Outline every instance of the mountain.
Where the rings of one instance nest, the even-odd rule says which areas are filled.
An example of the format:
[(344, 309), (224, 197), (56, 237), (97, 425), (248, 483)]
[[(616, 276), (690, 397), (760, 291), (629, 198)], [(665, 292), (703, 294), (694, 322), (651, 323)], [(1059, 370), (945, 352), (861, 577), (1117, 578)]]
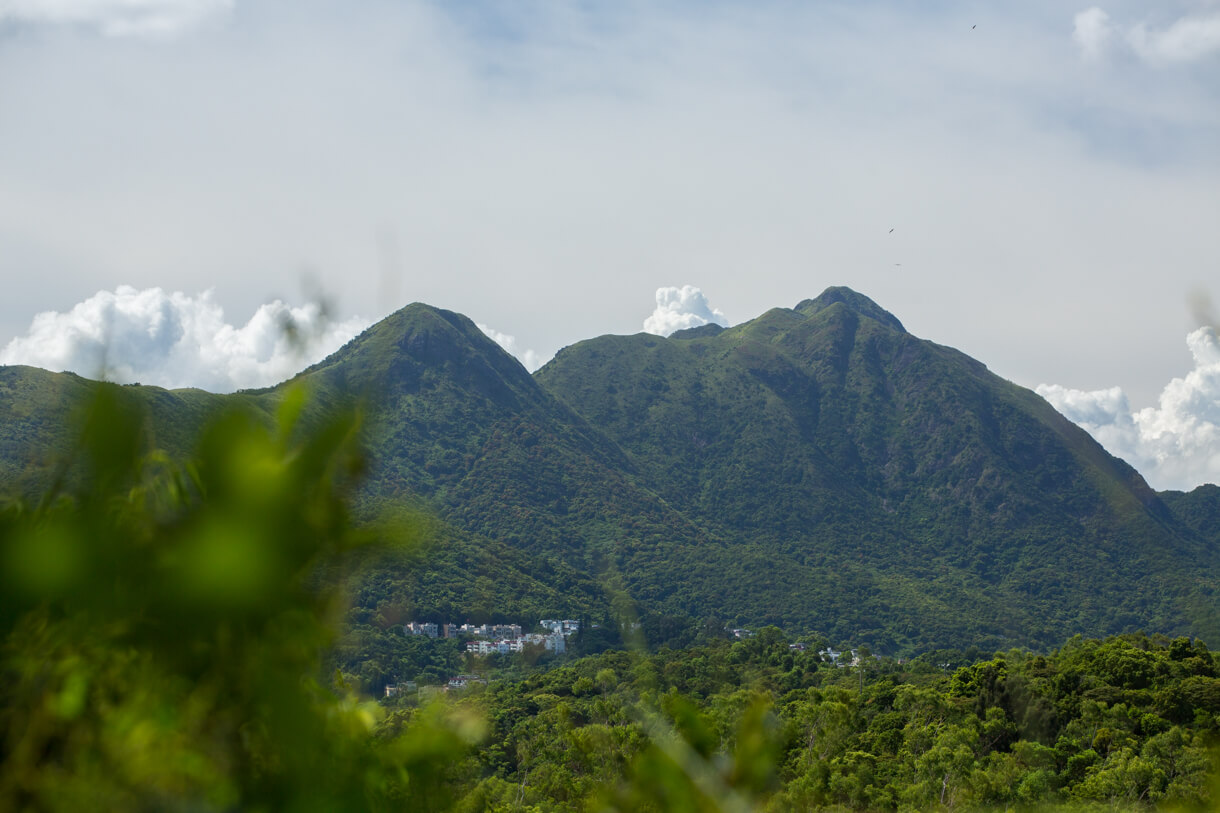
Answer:
[(557, 556), (582, 567), (591, 567), (602, 538), (601, 526), (629, 519), (635, 525), (670, 536), (697, 533), (684, 518), (636, 481), (634, 465), (617, 445), (538, 384), (525, 369), (463, 315), (415, 304), (386, 319), (321, 363), (297, 377), (325, 404), (356, 394), (362, 397), (368, 416), (368, 444), (376, 452), (365, 496), (372, 500), (424, 497), (447, 518), (471, 530), (511, 542), (515, 549)]
[[(364, 414), (371, 466), (356, 508), (368, 520), (397, 505), (421, 506), (439, 517), (435, 545), (421, 558), (387, 554), (354, 592), (367, 618), (406, 613), (456, 620), (468, 617), (637, 612), (649, 631), (676, 640), (698, 624), (777, 624), (898, 652), (942, 646), (1051, 645), (1077, 632), (1096, 635), (1139, 629), (1220, 637), (1214, 609), (1220, 560), (1216, 523), (1220, 501), (1208, 492), (1160, 495), (1035, 394), (1001, 379), (965, 354), (912, 336), (892, 314), (849, 288), (832, 288), (817, 297), (728, 329), (710, 325), (671, 335), (602, 336), (567, 347), (533, 377), (464, 316), (417, 303), (397, 312), (283, 386), (225, 396), (133, 386), (121, 390), (149, 419), (149, 442), (181, 455), (208, 414), (238, 401), (269, 417), (288, 386), (304, 386), (312, 395), (314, 414), (357, 402)], [(39, 482), (44, 462), (68, 448), (68, 416), (96, 385), (72, 375), (0, 367), (0, 485)]]
[(729, 616), (816, 628), (900, 649), (930, 640), (1053, 641), (1075, 630), (1177, 629), (1215, 631), (1213, 598), (1218, 558), (1213, 529), (1180, 520), (1131, 467), (1113, 457), (1034, 393), (1005, 381), (962, 353), (912, 336), (895, 317), (853, 290), (834, 288), (791, 309), (775, 309), (733, 329), (683, 331), (667, 339), (644, 335), (599, 337), (567, 348), (536, 375), (540, 383), (622, 447), (646, 483), (693, 521), (723, 537), (732, 552), (759, 554), (769, 566), (696, 591), (716, 595)]
[[(98, 383), (71, 373), (53, 373), (33, 367), (0, 365), (0, 493), (32, 495), (47, 486), (61, 463), (71, 456), (76, 426)], [(148, 415), (146, 441), (149, 448), (162, 448), (179, 457), (186, 453), (204, 420), (222, 406), (240, 403), (262, 411), (272, 408), (276, 398), (252, 399), (242, 395), (222, 396), (195, 389), (170, 391), (157, 387), (131, 385), (118, 388), (117, 395), (125, 407)]]

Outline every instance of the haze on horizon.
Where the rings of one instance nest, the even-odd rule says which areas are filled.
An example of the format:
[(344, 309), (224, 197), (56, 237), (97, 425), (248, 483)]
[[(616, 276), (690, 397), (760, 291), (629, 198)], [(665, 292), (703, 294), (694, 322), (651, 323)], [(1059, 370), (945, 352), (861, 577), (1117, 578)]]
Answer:
[[(1220, 480), (1217, 346), (1187, 302), (1212, 285), (1220, 253), (1220, 8), (1206, 0), (1066, 6), (1045, 0), (1008, 8), (967, 1), (917, 9), (893, 0), (863, 4), (714, 3), (606, 4), (388, 2), (275, 4), (264, 0), (70, 0), (0, 5), (0, 249), (6, 285), (0, 304), (0, 362), (84, 358), (119, 323), (131, 342), (111, 344), (105, 366), (154, 384), (158, 368), (210, 389), (269, 383), (410, 300), (462, 311), (533, 369), (565, 344), (601, 333), (634, 333), (649, 319), (657, 333), (688, 316), (737, 323), (841, 284), (862, 292), (901, 318), (913, 334), (962, 349), (1004, 376), (1038, 391), (1161, 488)], [(270, 330), (286, 315), (316, 329), (311, 348), (279, 348)], [(293, 305), (304, 281), (333, 298), (328, 314)], [(680, 294), (687, 282), (707, 295), (701, 304)]]

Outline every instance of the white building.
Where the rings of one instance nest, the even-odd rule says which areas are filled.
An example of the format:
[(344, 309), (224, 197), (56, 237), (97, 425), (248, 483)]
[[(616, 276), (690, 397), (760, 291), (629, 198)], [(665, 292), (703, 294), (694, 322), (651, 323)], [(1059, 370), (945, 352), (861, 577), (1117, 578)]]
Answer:
[(579, 631), (579, 621), (570, 619), (564, 620), (544, 619), (539, 622), (541, 627), (550, 631), (554, 634), (567, 636)]
[(495, 643), (485, 640), (469, 641), (466, 645), (466, 651), (480, 656), (487, 655), (498, 650)]
[(493, 625), (487, 624), (478, 625), (464, 624), (459, 628), (461, 633), (495, 639), (512, 638), (519, 638), (522, 634), (522, 626), (515, 624), (497, 624)]
[(558, 634), (545, 634), (532, 633), (514, 638), (503, 638), (496, 641), (482, 640), (473, 640), (466, 643), (466, 651), (475, 655), (484, 656), (493, 653), (507, 654), (521, 652), (527, 644), (534, 645), (541, 645), (547, 650), (559, 654), (566, 652), (566, 642), (563, 636)]
[(547, 650), (559, 654), (566, 652), (566, 640), (562, 634), (544, 634), (532, 633), (524, 636), (523, 640), (527, 643), (537, 645), (541, 645)]

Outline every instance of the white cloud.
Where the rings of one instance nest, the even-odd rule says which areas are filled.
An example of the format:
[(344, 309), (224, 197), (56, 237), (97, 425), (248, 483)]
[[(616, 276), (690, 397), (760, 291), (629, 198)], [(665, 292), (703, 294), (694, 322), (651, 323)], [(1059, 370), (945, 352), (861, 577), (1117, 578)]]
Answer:
[(656, 310), (643, 322), (643, 330), (649, 333), (666, 336), (678, 330), (700, 326), (713, 323), (728, 327), (728, 321), (724, 313), (711, 307), (702, 291), (694, 286), (686, 285), (679, 288), (674, 286), (658, 288), (656, 292)]
[(475, 323), (478, 328), (507, 352), (517, 358), (531, 373), (537, 370), (545, 361), (540, 354), (530, 349), (518, 349), (517, 340), (514, 336), (500, 332), (491, 327), (481, 323)]
[(139, 382), (173, 388), (196, 387), (216, 392), (271, 385), (283, 380), (334, 351), (368, 325), (360, 317), (332, 323), (317, 303), (294, 308), (278, 300), (261, 306), (244, 326), (236, 327), (225, 322), (222, 308), (213, 301), (210, 290), (198, 296), (177, 292), (167, 294), (159, 288), (140, 290), (122, 285), (113, 292), (101, 291), (65, 313), (50, 311), (36, 315), (26, 336), (13, 339), (0, 353), (0, 364), (23, 364), (58, 371), (68, 370), (90, 377), (103, 377), (123, 383)]
[(1074, 24), (1073, 39), (1080, 48), (1084, 57), (1090, 59), (1100, 58), (1112, 34), (1113, 30), (1108, 13), (1097, 7), (1093, 7), (1075, 15)]
[(1116, 43), (1124, 45), (1140, 59), (1148, 64), (1160, 66), (1175, 63), (1193, 62), (1220, 52), (1220, 13), (1201, 14), (1181, 17), (1166, 27), (1158, 29), (1141, 22), (1121, 30), (1111, 22), (1110, 16), (1099, 7), (1092, 7), (1075, 15), (1073, 38), (1086, 59), (1097, 59)]
[(0, 0), (0, 23), (9, 20), (23, 23), (80, 25), (95, 28), (105, 35), (118, 37), (129, 36), (152, 37), (171, 36), (220, 16), (228, 14), (232, 9), (235, 0)]
[(1052, 385), (1040, 385), (1036, 390), (1062, 413), (1087, 431), (1110, 452), (1130, 463), (1156, 488), (1189, 489), (1203, 483), (1220, 483), (1220, 343), (1213, 328), (1203, 327), (1191, 333), (1186, 339), (1194, 360), (1194, 369), (1184, 377), (1173, 379), (1162, 391), (1157, 406), (1132, 411), (1124, 393), (1118, 387), (1089, 392)]
[(1153, 30), (1142, 24), (1132, 28), (1127, 38), (1131, 46), (1140, 57), (1150, 63), (1159, 64), (1195, 61), (1220, 51), (1220, 13), (1207, 16), (1186, 17), (1178, 20), (1162, 31)]

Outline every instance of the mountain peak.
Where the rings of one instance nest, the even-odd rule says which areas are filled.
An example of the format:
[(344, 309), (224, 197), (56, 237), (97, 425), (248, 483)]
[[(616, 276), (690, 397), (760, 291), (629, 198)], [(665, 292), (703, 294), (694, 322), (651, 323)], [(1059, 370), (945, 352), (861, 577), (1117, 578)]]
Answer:
[(836, 304), (842, 304), (861, 315), (869, 317), (898, 331), (905, 333), (905, 329), (900, 321), (895, 316), (879, 306), (870, 298), (844, 286), (831, 286), (814, 299), (808, 299), (800, 302), (794, 310), (806, 316), (811, 316)]
[(437, 364), (452, 362), (460, 365), (467, 356), (479, 355), (495, 357), (496, 365), (520, 366), (518, 362), (505, 352), (480, 330), (474, 322), (464, 315), (422, 303), (416, 302), (399, 309), (368, 328), (331, 356), (305, 371), (309, 372), (363, 356), (380, 357), (383, 362), (391, 362), (404, 355), (422, 362)]
[(391, 314), (367, 329), (335, 353), (304, 371), (301, 376), (320, 375), (341, 389), (360, 392), (372, 389), (416, 392), (444, 383), (502, 404), (520, 405), (537, 401), (542, 395), (526, 369), (483, 332), (467, 316), (421, 303), (412, 303)]

